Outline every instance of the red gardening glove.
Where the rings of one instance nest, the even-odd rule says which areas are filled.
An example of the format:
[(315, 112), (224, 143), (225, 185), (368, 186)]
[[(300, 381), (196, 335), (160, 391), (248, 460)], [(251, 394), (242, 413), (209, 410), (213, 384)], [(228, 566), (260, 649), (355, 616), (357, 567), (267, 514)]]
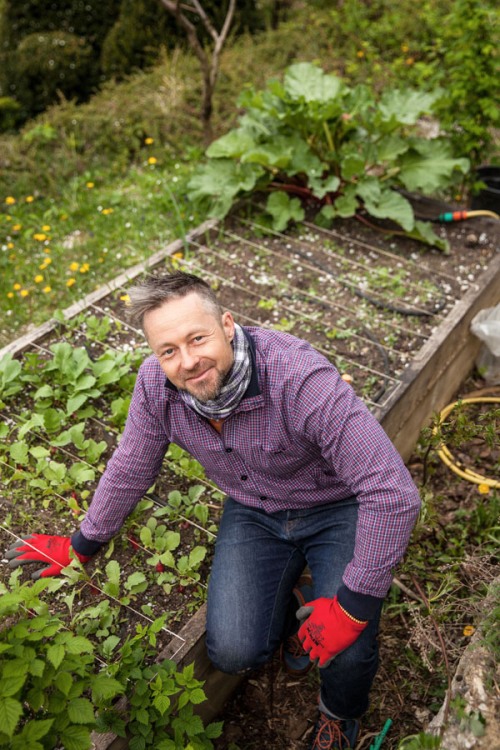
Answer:
[(336, 595), (333, 599), (325, 598), (320, 598), (307, 603), (298, 610), (296, 614), (297, 618), (303, 622), (298, 632), (298, 636), (302, 643), (304, 650), (309, 653), (311, 661), (317, 661), (321, 668), (328, 666), (334, 657), (354, 643), (369, 622), (357, 620), (349, 615), (339, 604)]
[(18, 542), (6, 552), (9, 567), (17, 567), (23, 564), (40, 561), (49, 565), (34, 572), (31, 577), (35, 579), (42, 577), (54, 576), (59, 575), (62, 569), (70, 564), (72, 557), (69, 552), (83, 563), (89, 561), (90, 557), (78, 553), (71, 548), (71, 542), (69, 537), (55, 536), (39, 534), (33, 534), (23, 538), (24, 542)]

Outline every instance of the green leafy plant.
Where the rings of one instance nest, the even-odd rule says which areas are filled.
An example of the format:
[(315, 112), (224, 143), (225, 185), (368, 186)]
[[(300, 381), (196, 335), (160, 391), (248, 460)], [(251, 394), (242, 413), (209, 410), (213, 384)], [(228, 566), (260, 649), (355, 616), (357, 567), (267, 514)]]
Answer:
[(341, 79), (309, 63), (297, 63), (286, 70), (283, 82), (271, 81), (264, 91), (247, 90), (241, 94), (239, 103), (246, 111), (237, 127), (211, 144), (207, 151), (209, 161), (194, 174), (189, 183), (190, 196), (195, 202), (208, 208), (212, 216), (223, 217), (228, 213), (237, 198), (259, 191), (271, 192), (265, 205), (273, 220), (273, 228), (283, 230), (291, 220), (300, 221), (305, 217), (304, 204), (315, 211), (316, 221), (326, 225), (333, 219), (365, 214), (376, 219), (388, 219), (397, 224), (408, 236), (446, 250), (447, 246), (426, 223), (416, 220), (410, 203), (400, 190), (434, 193), (450, 187), (456, 172), (466, 173), (469, 165), (467, 159), (455, 159), (447, 142), (442, 139), (427, 140), (417, 135), (415, 126), (420, 116), (431, 111), (439, 94), (410, 90), (386, 90), (379, 98), (364, 85), (350, 87)]
[(194, 677), (194, 665), (190, 664), (180, 671), (171, 659), (156, 663), (152, 659), (155, 649), (157, 636), (165, 621), (164, 617), (154, 621), (149, 627), (137, 626), (137, 633), (126, 640), (113, 664), (108, 667), (108, 674), (120, 683), (129, 685), (128, 705), (120, 709), (115, 707), (102, 711), (98, 719), (99, 731), (112, 731), (121, 736), (130, 735), (129, 746), (132, 750), (144, 750), (149, 747), (158, 750), (209, 750), (213, 747), (212, 740), (221, 735), (222, 723), (212, 723), (205, 727), (200, 717), (194, 714), (194, 707), (206, 700), (202, 683)]
[(90, 732), (96, 726), (94, 705), (88, 696), (95, 696), (105, 690), (109, 699), (124, 691), (115, 680), (94, 673), (94, 648), (88, 639), (67, 629), (62, 619), (49, 613), (46, 606), (40, 602), (39, 594), (46, 589), (54, 592), (63, 582), (42, 580), (30, 585), (26, 584), (4, 593), (0, 600), (0, 620), (10, 617), (14, 617), (14, 623), (0, 628), (0, 650), (2, 657), (0, 668), (0, 747), (6, 747), (10, 750), (48, 750), (62, 745), (67, 750), (87, 750), (91, 747)]

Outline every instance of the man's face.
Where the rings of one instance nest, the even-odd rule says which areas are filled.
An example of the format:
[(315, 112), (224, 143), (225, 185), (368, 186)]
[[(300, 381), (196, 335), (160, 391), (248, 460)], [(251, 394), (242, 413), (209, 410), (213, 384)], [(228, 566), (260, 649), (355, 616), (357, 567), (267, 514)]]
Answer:
[(233, 363), (234, 358), (231, 343), (234, 336), (234, 322), (230, 312), (225, 312), (220, 316), (216, 316), (205, 301), (195, 291), (183, 297), (169, 301), (160, 307), (147, 313), (144, 317), (144, 330), (150, 346), (169, 381), (179, 389), (187, 391), (201, 402), (216, 398)]

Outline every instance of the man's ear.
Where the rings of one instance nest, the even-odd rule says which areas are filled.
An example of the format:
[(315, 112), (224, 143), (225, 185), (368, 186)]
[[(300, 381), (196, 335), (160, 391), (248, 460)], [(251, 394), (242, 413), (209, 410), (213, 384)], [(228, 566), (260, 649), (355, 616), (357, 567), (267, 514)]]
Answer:
[(234, 329), (235, 323), (232, 315), (229, 311), (225, 311), (222, 316), (222, 326), (226, 337), (229, 342), (233, 341), (234, 335)]

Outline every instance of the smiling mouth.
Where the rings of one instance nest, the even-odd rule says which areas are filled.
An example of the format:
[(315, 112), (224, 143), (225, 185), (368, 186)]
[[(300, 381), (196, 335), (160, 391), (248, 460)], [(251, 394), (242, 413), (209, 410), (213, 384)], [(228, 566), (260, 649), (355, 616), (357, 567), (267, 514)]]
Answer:
[(212, 368), (210, 367), (201, 373), (190, 378), (188, 378), (188, 382), (196, 382), (204, 378), (204, 377)]

